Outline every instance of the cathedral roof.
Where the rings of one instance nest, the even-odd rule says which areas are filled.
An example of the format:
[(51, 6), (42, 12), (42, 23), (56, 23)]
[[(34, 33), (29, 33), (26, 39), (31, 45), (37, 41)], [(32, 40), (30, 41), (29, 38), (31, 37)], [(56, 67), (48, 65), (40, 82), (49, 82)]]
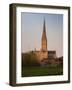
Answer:
[(48, 53), (56, 53), (56, 51), (48, 51)]

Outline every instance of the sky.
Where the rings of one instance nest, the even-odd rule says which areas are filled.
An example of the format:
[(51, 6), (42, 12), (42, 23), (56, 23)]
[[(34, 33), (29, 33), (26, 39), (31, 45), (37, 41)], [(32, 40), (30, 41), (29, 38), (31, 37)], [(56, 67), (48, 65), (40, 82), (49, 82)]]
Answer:
[(21, 15), (21, 52), (35, 51), (34, 50), (36, 49), (37, 51), (41, 49), (41, 41), (43, 29), (43, 24), (45, 19), (46, 34), (47, 38), (47, 47), (48, 51), (51, 50), (55, 50), (58, 57), (63, 56), (63, 15), (61, 14), (52, 14), (48, 13), (50, 14), (46, 13), (32, 13), (22, 12)]

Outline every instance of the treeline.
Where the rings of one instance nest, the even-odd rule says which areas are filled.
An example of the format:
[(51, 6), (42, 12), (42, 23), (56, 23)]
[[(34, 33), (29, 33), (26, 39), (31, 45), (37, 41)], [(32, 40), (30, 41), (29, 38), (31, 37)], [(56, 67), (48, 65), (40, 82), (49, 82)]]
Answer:
[(34, 52), (31, 52), (27, 53), (22, 53), (22, 66), (40, 66), (40, 64), (37, 59), (36, 54)]

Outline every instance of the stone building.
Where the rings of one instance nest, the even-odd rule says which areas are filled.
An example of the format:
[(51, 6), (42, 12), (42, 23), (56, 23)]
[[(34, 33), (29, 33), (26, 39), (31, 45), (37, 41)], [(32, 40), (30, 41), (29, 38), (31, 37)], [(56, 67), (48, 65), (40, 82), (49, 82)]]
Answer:
[(41, 41), (41, 47), (40, 51), (34, 51), (34, 52), (36, 55), (39, 62), (45, 64), (43, 63), (48, 63), (51, 59), (51, 61), (54, 60), (55, 60), (56, 56), (56, 51), (48, 51), (47, 42), (46, 29), (45, 25), (45, 21), (44, 19), (43, 30)]
[[(55, 64), (63, 63), (63, 58), (59, 59), (61, 58), (57, 58), (56, 53), (56, 51), (51, 50), (53, 51), (50, 50), (49, 52), (47, 45), (48, 47), (47, 42), (46, 29), (45, 25), (45, 21), (44, 19), (43, 30), (43, 31), (41, 39), (41, 48), (38, 52), (37, 50), (31, 52), (35, 55), (35, 56), (39, 64), (40, 63), (42, 65)], [(30, 52), (29, 51), (29, 53), (30, 53)], [(60, 60), (61, 60), (61, 61), (60, 62)]]

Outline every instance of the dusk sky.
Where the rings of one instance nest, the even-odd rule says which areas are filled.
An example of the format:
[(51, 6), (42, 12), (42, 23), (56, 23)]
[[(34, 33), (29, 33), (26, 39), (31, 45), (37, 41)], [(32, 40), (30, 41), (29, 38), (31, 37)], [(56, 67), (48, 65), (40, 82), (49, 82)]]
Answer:
[(40, 50), (41, 48), (41, 41), (43, 29), (44, 18), (45, 20), (46, 31), (47, 41), (47, 49), (50, 50), (55, 50), (58, 57), (61, 56), (63, 56), (63, 15), (61, 14), (56, 14), (40, 13), (32, 13), (22, 12), (21, 15), (21, 52), (26, 52), (34, 50), (32, 51), (34, 51), (36, 47), (36, 50)]

